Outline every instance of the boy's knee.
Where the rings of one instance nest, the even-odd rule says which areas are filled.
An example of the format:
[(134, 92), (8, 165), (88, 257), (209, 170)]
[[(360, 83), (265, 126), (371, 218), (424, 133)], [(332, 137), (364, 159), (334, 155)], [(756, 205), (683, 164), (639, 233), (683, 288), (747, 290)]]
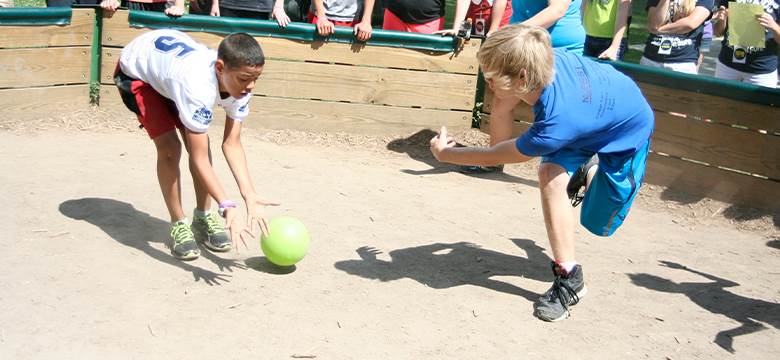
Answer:
[(557, 164), (544, 162), (540, 164), (538, 172), (540, 187), (545, 188), (552, 187), (565, 189), (568, 183), (569, 177), (565, 169)]
[(177, 137), (173, 136), (174, 137), (167, 137), (163, 139), (158, 139), (155, 141), (157, 146), (158, 157), (161, 159), (169, 160), (178, 162), (181, 156), (182, 152), (182, 145)]

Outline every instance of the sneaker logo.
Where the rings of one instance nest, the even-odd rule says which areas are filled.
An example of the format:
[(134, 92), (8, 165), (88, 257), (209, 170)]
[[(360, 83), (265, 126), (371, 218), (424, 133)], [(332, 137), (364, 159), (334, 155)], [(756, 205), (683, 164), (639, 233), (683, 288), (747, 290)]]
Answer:
[(192, 120), (196, 122), (205, 125), (209, 125), (212, 120), (212, 112), (208, 109), (205, 107), (203, 107), (194, 112)]

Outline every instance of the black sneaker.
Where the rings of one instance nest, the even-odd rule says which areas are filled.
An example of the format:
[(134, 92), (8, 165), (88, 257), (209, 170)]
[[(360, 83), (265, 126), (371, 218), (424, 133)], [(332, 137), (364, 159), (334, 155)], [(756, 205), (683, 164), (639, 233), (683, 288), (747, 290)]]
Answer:
[(552, 287), (542, 296), (536, 301), (534, 315), (542, 320), (553, 322), (565, 319), (570, 315), (569, 307), (577, 304), (581, 298), (587, 293), (587, 289), (585, 285), (581, 265), (577, 265), (567, 274), (564, 269), (554, 262), (552, 262), (552, 268), (555, 278)]
[(464, 174), (480, 174), (495, 173), (499, 173), (503, 172), (504, 166), (503, 164), (493, 166), (460, 166), (460, 172)]
[(599, 160), (597, 155), (594, 155), (588, 162), (580, 166), (571, 177), (567, 186), (567, 193), (573, 207), (577, 206), (584, 200), (587, 181), (587, 175), (591, 168), (599, 164)]

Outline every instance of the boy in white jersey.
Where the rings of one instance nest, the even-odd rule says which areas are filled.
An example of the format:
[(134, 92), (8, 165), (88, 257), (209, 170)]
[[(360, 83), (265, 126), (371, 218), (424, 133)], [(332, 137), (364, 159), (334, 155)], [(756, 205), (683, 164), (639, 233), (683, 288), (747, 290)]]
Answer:
[[(122, 51), (115, 75), (115, 80), (125, 105), (137, 115), (142, 127), (146, 129), (157, 150), (157, 176), (171, 219), (172, 255), (183, 260), (193, 260), (201, 254), (195, 239), (214, 251), (229, 251), (233, 242), (242, 237), (245, 230), (251, 234), (253, 224), (257, 222), (262, 232), (267, 232), (267, 224), (262, 214), (263, 206), (279, 204), (260, 199), (252, 185), (240, 136), (241, 124), (247, 115), (251, 92), (264, 67), (264, 54), (255, 39), (244, 33), (232, 34), (224, 38), (216, 52), (198, 43), (182, 32), (171, 30), (156, 30), (144, 34), (131, 41)], [(222, 150), (246, 204), (248, 226), (242, 230), (238, 223), (235, 202), (229, 200), (212, 167), (207, 131), (212, 120), (214, 104), (222, 106), (226, 113)], [(181, 203), (179, 162), (182, 148), (177, 128), (189, 154), (189, 165), (195, 189), (197, 205), (191, 227), (184, 214)], [(211, 209), (211, 196), (219, 203), (219, 214), (225, 218), (225, 227)]]

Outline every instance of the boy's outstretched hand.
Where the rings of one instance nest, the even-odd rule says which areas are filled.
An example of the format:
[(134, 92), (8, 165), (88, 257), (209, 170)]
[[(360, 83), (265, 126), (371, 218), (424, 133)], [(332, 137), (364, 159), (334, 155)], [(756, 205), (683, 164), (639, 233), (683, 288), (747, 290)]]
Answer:
[(237, 213), (237, 208), (224, 208), (225, 228), (229, 231), (231, 242), (237, 253), (238, 252), (237, 239), (240, 239), (246, 249), (247, 247), (246, 243), (243, 237), (244, 230), (242, 230), (236, 217)]
[(441, 161), (441, 155), (446, 149), (454, 147), (456, 143), (453, 138), (448, 136), (447, 133), (446, 127), (442, 126), (439, 135), (433, 137), (430, 141), (430, 149), (432, 153), (437, 160)]
[(248, 195), (245, 199), (247, 214), (247, 225), (244, 231), (253, 238), (257, 237), (257, 233), (255, 229), (255, 223), (259, 228), (260, 232), (263, 234), (268, 235), (268, 224), (263, 214), (263, 209), (267, 206), (277, 206), (281, 204), (277, 202), (273, 202), (262, 199), (258, 196), (254, 195)]

